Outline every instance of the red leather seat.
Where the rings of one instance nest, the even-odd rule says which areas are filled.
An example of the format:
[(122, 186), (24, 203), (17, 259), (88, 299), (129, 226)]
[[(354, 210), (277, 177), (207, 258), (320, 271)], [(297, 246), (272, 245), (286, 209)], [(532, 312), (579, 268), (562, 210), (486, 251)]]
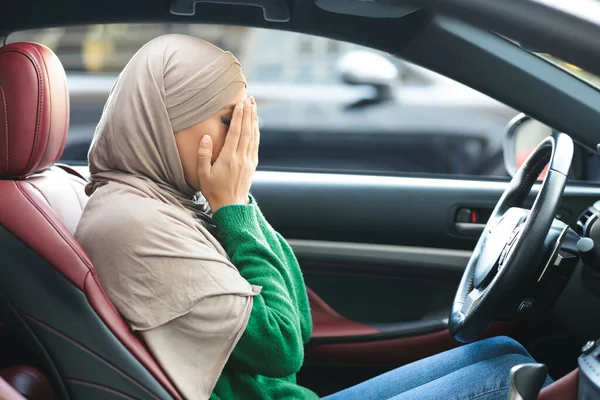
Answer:
[(58, 398), (93, 399), (99, 398), (180, 399), (180, 395), (146, 348), (130, 330), (105, 294), (92, 264), (72, 235), (85, 203), (83, 192), (84, 181), (53, 165), (61, 156), (67, 136), (69, 117), (69, 101), (65, 73), (61, 63), (50, 49), (36, 43), (17, 43), (0, 47), (0, 317), (6, 326), (28, 342), (43, 364), (49, 380)]

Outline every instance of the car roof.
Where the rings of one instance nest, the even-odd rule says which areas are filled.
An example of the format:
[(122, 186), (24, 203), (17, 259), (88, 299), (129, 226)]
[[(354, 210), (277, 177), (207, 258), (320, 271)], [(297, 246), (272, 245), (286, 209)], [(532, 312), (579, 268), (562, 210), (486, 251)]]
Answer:
[(236, 6), (207, 3), (199, 3), (195, 5), (196, 12), (195, 16), (182, 16), (170, 14), (169, 3), (164, 0), (108, 0), (93, 2), (74, 0), (34, 0), (22, 1), (10, 0), (0, 5), (0, 35), (5, 36), (12, 32), (24, 30), (50, 27), (116, 23), (139, 23), (158, 22), (181, 23), (210, 23), (286, 30), (321, 36), (351, 42), (394, 53), (411, 40), (431, 18), (430, 11), (418, 10), (399, 18), (369, 18), (328, 12), (316, 6), (315, 2), (304, 0), (289, 0), (291, 19), (287, 22), (271, 22), (265, 20), (261, 8), (249, 6)]

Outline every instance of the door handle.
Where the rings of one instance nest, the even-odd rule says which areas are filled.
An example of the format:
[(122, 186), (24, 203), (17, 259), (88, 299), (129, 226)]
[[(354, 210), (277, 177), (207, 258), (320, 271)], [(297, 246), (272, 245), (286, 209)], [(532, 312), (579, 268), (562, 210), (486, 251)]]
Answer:
[(458, 222), (454, 224), (455, 229), (459, 234), (471, 237), (479, 237), (482, 233), (486, 225), (479, 223), (472, 223)]
[(454, 227), (456, 232), (461, 235), (471, 237), (479, 237), (482, 233), (486, 225), (486, 221), (489, 217), (490, 211), (486, 208), (476, 207), (478, 208), (465, 207), (461, 207), (454, 213)]

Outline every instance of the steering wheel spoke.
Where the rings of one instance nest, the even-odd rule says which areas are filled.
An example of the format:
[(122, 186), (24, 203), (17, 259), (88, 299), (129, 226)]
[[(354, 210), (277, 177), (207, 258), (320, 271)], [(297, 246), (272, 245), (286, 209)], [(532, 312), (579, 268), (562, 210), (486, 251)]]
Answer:
[(472, 311), (479, 303), (486, 291), (486, 288), (479, 289), (475, 288), (469, 293), (465, 299), (461, 308), (461, 312), (465, 317), (469, 315)]
[(490, 217), (490, 219), (487, 224), (485, 233), (489, 235), (490, 234), (491, 234), (500, 223), (503, 219), (506, 213), (502, 213), (502, 214), (495, 216)]

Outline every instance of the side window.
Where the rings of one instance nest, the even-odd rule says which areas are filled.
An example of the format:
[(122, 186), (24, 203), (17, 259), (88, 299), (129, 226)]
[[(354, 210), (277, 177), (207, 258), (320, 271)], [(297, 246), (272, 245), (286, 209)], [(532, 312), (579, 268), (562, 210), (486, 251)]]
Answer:
[(249, 83), (249, 92), (257, 99), (261, 121), (261, 169), (272, 170), (402, 175), (413, 174), (459, 177), (508, 177), (502, 158), (502, 145), (505, 126), (518, 112), (467, 87), (422, 68), (386, 54), (348, 43), (295, 33), (251, 28), (209, 25), (163, 24), (101, 25), (49, 29), (14, 33), (8, 37), (10, 42), (26, 40), (43, 43), (55, 51), (67, 70), (71, 99), (71, 127), (67, 145), (62, 161), (73, 164), (86, 163), (87, 151), (109, 91), (117, 75), (132, 55), (147, 41), (163, 33), (178, 32), (200, 37), (234, 53), (240, 59)]

